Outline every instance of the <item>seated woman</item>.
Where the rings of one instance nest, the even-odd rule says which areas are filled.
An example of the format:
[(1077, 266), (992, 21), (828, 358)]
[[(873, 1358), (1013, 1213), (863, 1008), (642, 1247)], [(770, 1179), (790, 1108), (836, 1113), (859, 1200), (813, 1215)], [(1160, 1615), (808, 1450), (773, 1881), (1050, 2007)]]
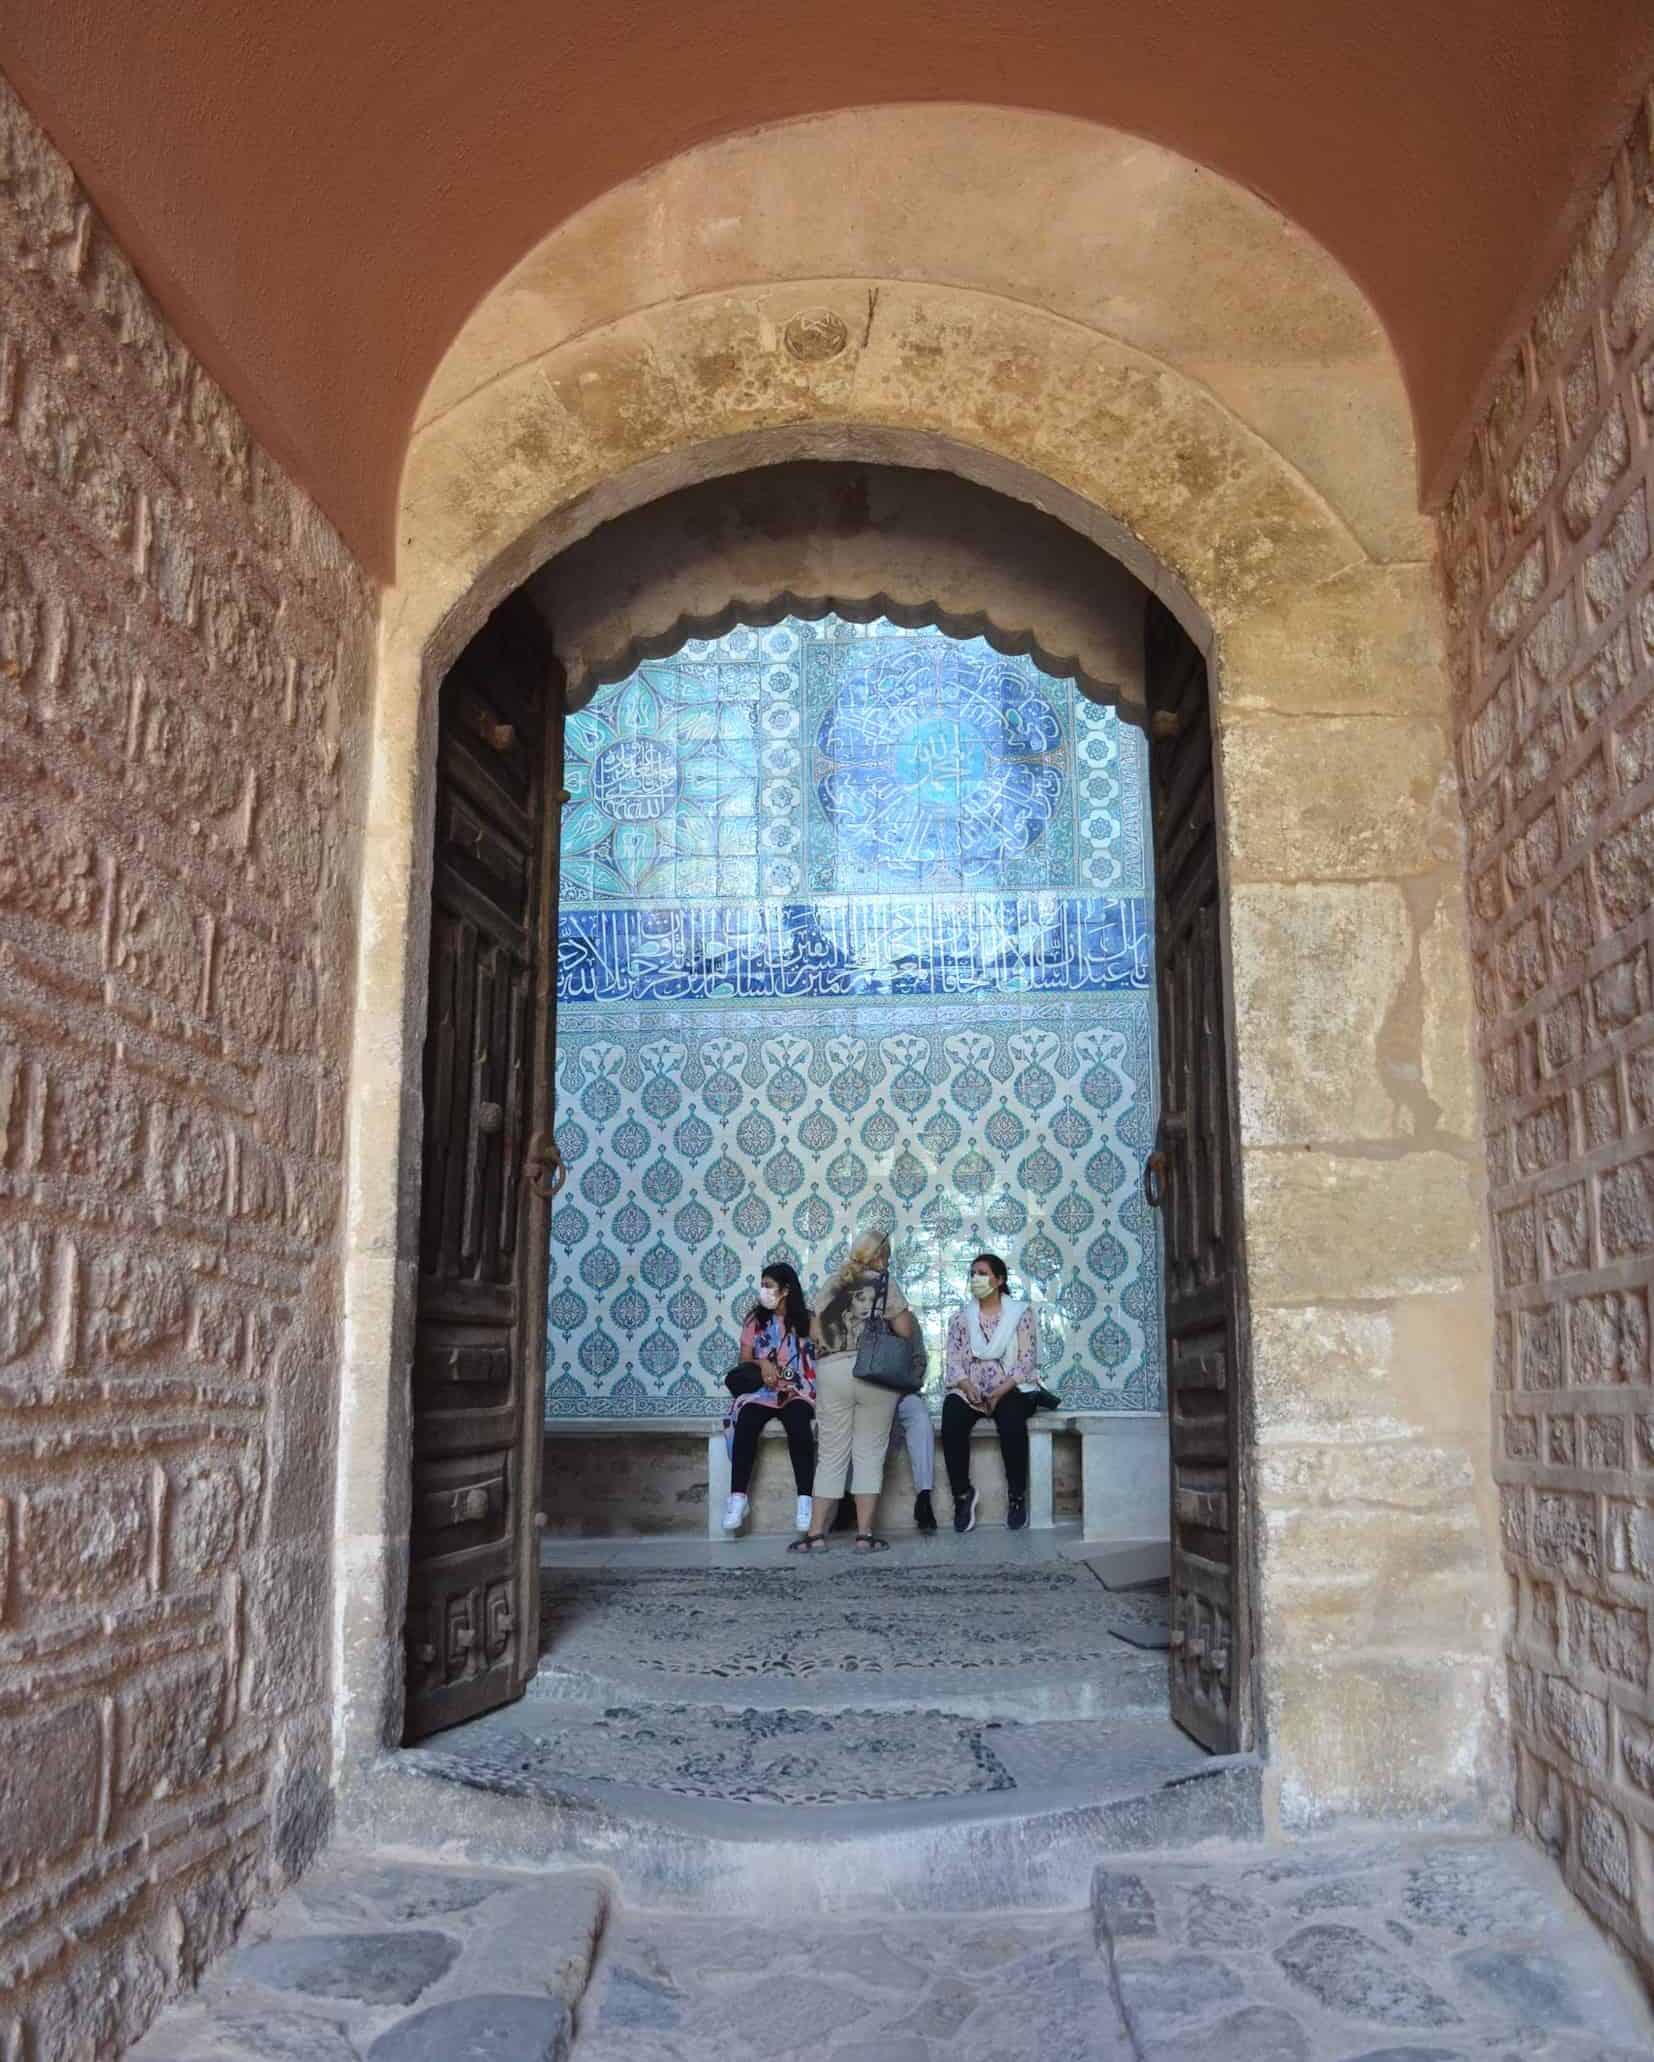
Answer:
[(815, 1465), (814, 1418), (816, 1382), (814, 1346), (810, 1334), (811, 1318), (796, 1271), (784, 1261), (767, 1266), (760, 1280), (758, 1298), (747, 1317), (741, 1336), (741, 1361), (757, 1366), (763, 1386), (733, 1397), (724, 1421), (731, 1459), (731, 1487), (722, 1522), (725, 1532), (739, 1532), (749, 1512), (749, 1487), (761, 1432), (778, 1416), (786, 1434), (796, 1487), (795, 1529), (806, 1532), (810, 1523)]
[(946, 1393), (941, 1420), (942, 1448), (954, 1500), (954, 1531), (965, 1534), (975, 1526), (977, 1495), (970, 1478), (970, 1438), (978, 1417), (992, 1415), (997, 1427), (1006, 1474), (1008, 1529), (1026, 1526), (1029, 1461), (1028, 1421), (1037, 1407), (1037, 1321), (1030, 1305), (1006, 1294), (1007, 1266), (997, 1255), (982, 1252), (972, 1261), (968, 1281), (971, 1299), (951, 1320), (946, 1347)]

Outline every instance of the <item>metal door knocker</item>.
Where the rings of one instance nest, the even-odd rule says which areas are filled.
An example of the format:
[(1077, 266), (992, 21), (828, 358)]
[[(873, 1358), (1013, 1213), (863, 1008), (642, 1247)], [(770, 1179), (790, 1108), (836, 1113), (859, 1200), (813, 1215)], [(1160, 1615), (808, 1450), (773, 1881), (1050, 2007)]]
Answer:
[(522, 1172), (533, 1193), (542, 1200), (550, 1202), (557, 1196), (567, 1179), (567, 1167), (554, 1136), (541, 1128), (533, 1133), (524, 1156)]

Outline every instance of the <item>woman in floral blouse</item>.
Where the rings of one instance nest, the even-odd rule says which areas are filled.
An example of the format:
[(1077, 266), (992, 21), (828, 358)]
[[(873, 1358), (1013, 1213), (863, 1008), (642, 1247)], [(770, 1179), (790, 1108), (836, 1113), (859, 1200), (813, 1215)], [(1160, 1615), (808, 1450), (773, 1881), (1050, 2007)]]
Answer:
[(965, 1534), (975, 1525), (977, 1496), (970, 1479), (970, 1439), (978, 1417), (992, 1416), (998, 1431), (1006, 1476), (1008, 1529), (1026, 1526), (1029, 1461), (1028, 1422), (1039, 1402), (1037, 1321), (1031, 1305), (1007, 1294), (1008, 1270), (996, 1254), (981, 1253), (972, 1260), (968, 1281), (970, 1300), (952, 1319), (947, 1337), (945, 1368), (946, 1395), (941, 1420), (941, 1439), (954, 1502), (954, 1531)]
[(816, 1376), (810, 1314), (796, 1270), (783, 1261), (767, 1266), (760, 1280), (758, 1297), (743, 1326), (740, 1349), (741, 1363), (756, 1365), (762, 1385), (733, 1397), (724, 1421), (731, 1462), (731, 1488), (722, 1523), (725, 1532), (739, 1532), (748, 1515), (750, 1482), (761, 1431), (778, 1417), (786, 1433), (796, 1486), (795, 1529), (804, 1533), (810, 1524), (815, 1463), (814, 1427)]

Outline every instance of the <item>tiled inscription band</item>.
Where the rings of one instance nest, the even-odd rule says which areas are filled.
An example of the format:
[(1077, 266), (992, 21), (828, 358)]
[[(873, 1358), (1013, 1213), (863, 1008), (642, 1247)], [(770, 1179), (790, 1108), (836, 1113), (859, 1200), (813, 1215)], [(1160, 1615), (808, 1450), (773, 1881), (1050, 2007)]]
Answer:
[(1152, 914), (1146, 899), (1032, 893), (946, 897), (819, 898), (808, 902), (719, 904), (653, 908), (562, 909), (559, 919), (558, 1002), (612, 1004), (845, 999), (887, 997), (1095, 993), (1148, 988), (1152, 971)]

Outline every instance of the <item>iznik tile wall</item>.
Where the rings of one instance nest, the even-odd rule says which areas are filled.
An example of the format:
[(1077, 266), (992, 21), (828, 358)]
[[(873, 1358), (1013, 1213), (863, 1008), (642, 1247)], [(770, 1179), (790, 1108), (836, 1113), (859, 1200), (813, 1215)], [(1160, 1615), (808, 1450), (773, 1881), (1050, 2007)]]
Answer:
[(868, 1220), (894, 1229), (896, 1273), (922, 1321), (932, 1387), (940, 1385), (942, 1339), (975, 1250), (999, 1250), (1040, 1312), (1043, 1366), (1069, 1408), (1162, 1409), (1164, 1394), (1157, 1225), (1141, 1203), (1140, 1170), (1154, 1133), (1156, 1083), (1144, 739), (1068, 684), (977, 642), (831, 618), (701, 641), (603, 691), (568, 723), (558, 982), (557, 1131), (571, 1174), (552, 1219), (547, 1416), (700, 1416), (720, 1408), (741, 1319), (766, 1261), (789, 1258), (812, 1290)]

